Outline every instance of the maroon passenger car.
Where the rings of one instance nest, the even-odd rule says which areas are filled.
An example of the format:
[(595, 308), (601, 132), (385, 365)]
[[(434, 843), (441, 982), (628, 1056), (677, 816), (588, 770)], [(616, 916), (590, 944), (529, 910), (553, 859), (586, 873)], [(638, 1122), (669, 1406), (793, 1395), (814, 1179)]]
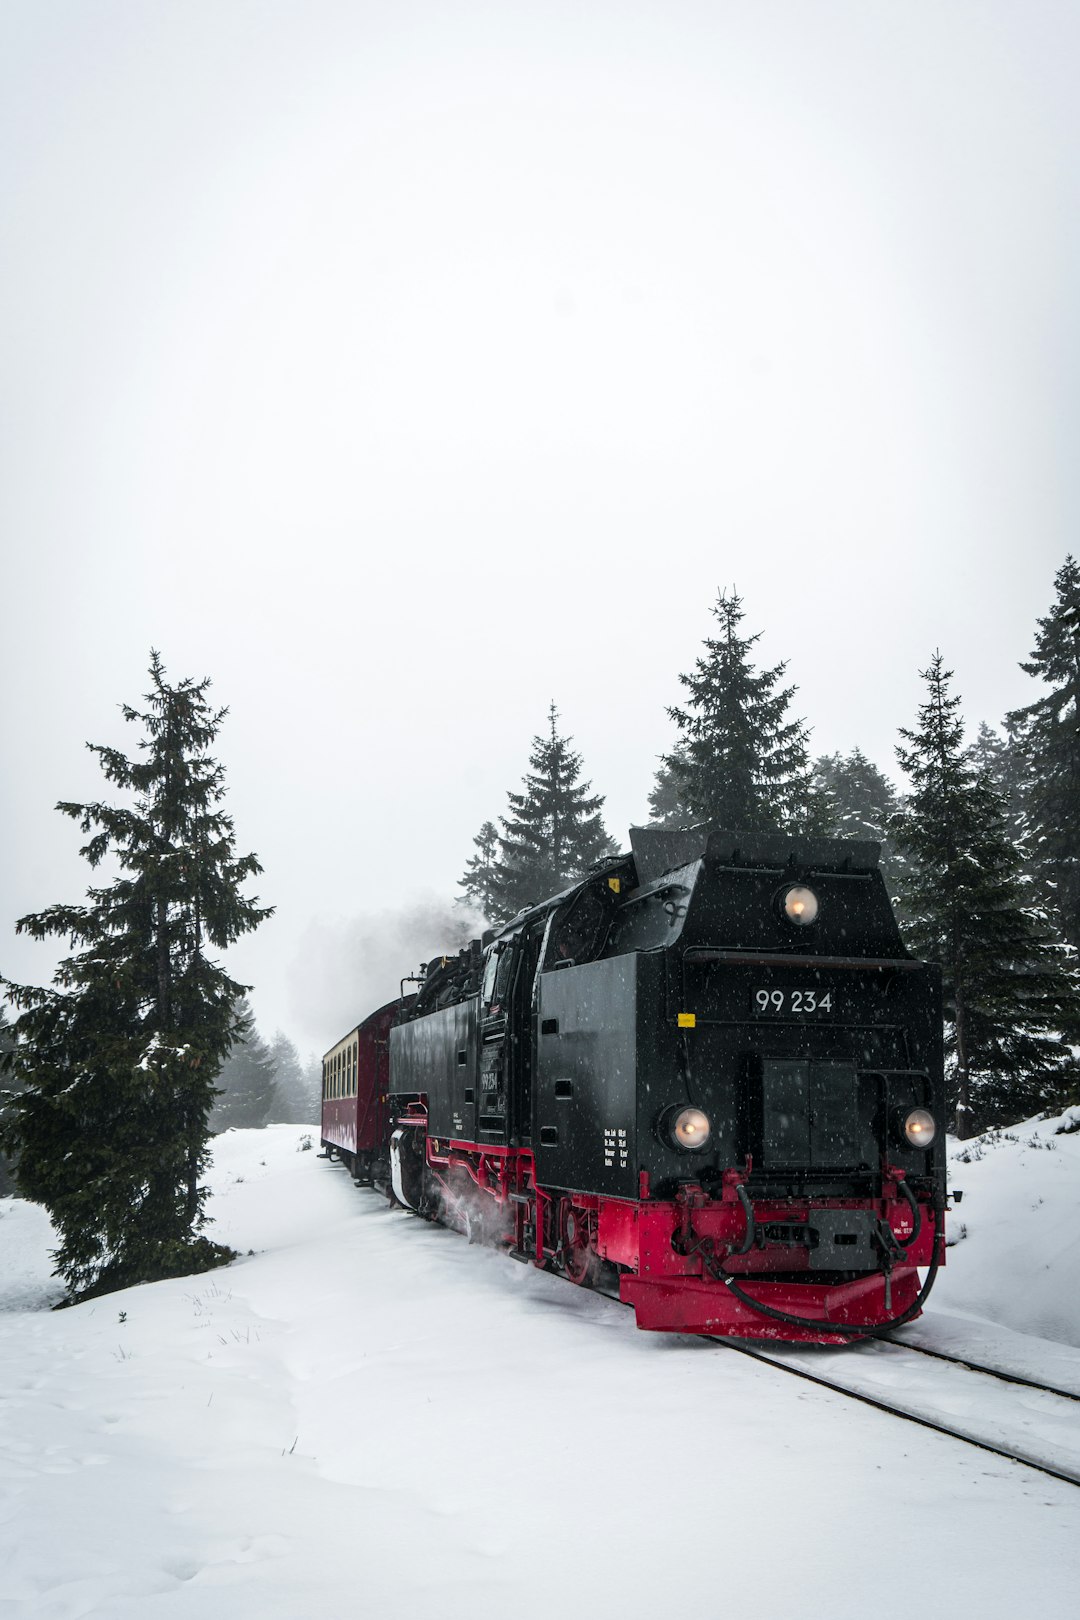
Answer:
[(376, 1159), (386, 1156), (387, 1124), (387, 1099), (389, 1088), (389, 1029), (395, 1017), (401, 1014), (402, 1000), (395, 1000), (374, 1012), (339, 1040), (323, 1058), (321, 1143), (328, 1156), (341, 1158), (357, 1181), (372, 1182)]

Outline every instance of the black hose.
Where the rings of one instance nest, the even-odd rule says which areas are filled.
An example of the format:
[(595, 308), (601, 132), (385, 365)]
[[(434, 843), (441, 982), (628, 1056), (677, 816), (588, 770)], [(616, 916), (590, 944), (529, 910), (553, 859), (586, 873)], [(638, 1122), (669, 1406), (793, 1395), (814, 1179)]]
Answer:
[(745, 1213), (746, 1219), (746, 1231), (741, 1246), (731, 1252), (737, 1255), (742, 1255), (748, 1253), (754, 1243), (756, 1234), (756, 1223), (752, 1204), (743, 1184), (737, 1184), (736, 1189), (737, 1195)]
[(929, 1295), (939, 1269), (944, 1201), (939, 1195), (934, 1197), (935, 1237), (932, 1256), (925, 1281), (913, 1304), (898, 1316), (873, 1326), (835, 1326), (817, 1319), (807, 1319), (764, 1305), (745, 1292), (721, 1266), (717, 1268), (719, 1277), (737, 1298), (758, 1313), (783, 1323), (847, 1338), (879, 1336), (909, 1322), (918, 1314)]

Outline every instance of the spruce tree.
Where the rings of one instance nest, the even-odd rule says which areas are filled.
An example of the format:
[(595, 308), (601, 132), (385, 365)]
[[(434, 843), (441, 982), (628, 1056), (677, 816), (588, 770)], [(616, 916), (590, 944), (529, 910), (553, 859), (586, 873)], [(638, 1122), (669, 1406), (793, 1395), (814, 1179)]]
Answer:
[(323, 1077), (322, 1060), (315, 1052), (310, 1052), (303, 1066), (303, 1076), (305, 1095), (308, 1100), (308, 1111), (301, 1123), (309, 1121), (318, 1122), (321, 1116)]
[(1032, 657), (1020, 667), (1047, 689), (1035, 702), (1008, 715), (1007, 724), (1014, 729), (1026, 766), (1024, 796), (1025, 833), (1030, 848), (1040, 896), (1069, 945), (1080, 950), (1080, 568), (1070, 554), (1055, 578), (1057, 597), (1047, 616), (1040, 620)]
[(521, 793), (508, 793), (509, 815), (500, 818), (499, 857), (486, 910), (492, 922), (501, 922), (579, 879), (598, 861), (615, 850), (604, 828), (601, 813), (603, 797), (589, 795), (589, 783), (580, 781), (581, 756), (570, 748), (572, 739), (558, 735), (558, 712), (553, 701), (549, 709), (549, 733), (535, 738)]
[(282, 1031), (277, 1030), (269, 1045), (269, 1055), (274, 1075), (274, 1097), (270, 1117), (273, 1122), (311, 1124), (318, 1118), (319, 1106), (318, 1097), (311, 1093), (296, 1046)]
[(235, 1032), (231, 1046), (216, 1078), (217, 1093), (208, 1125), (212, 1134), (220, 1134), (229, 1128), (258, 1129), (266, 1125), (276, 1102), (276, 1072), (272, 1053), (259, 1034), (251, 1007), (246, 996), (240, 995), (235, 1006)]
[(1014, 729), (1007, 725), (1005, 736), (984, 721), (979, 726), (970, 750), (972, 763), (978, 771), (987, 775), (1005, 802), (1007, 827), (1010, 835), (1017, 842), (1026, 839), (1025, 808), (1027, 765)]
[(234, 1005), (242, 989), (207, 952), (229, 946), (271, 913), (241, 893), (243, 884), (262, 869), (254, 855), (235, 855), (233, 822), (222, 810), (224, 769), (208, 755), (227, 711), (209, 708), (206, 680), (168, 685), (159, 655), (153, 651), (145, 711), (123, 705), (124, 718), (144, 728), (136, 760), (111, 747), (88, 745), (125, 803), (59, 804), (89, 838), (81, 852), (94, 869), (106, 860), (119, 873), (107, 886), (90, 888), (83, 905), (59, 905), (19, 920), (17, 930), (36, 938), (65, 937), (72, 951), (55, 972), (51, 989), (6, 985), (20, 1014), (14, 1026), (17, 1045), (7, 1061), (26, 1088), (5, 1107), (0, 1146), (18, 1157), (19, 1191), (46, 1206), (60, 1235), (55, 1267), (75, 1296), (207, 1268), (230, 1257), (231, 1252), (199, 1235), (207, 1220), (200, 1177), (208, 1161), (208, 1124), (216, 1074), (237, 1029)]
[(814, 763), (814, 780), (827, 798), (828, 816), (837, 836), (858, 840), (883, 841), (887, 835), (888, 824), (897, 807), (897, 795), (894, 786), (858, 746), (845, 756), (838, 752), (818, 758)]
[(472, 907), (490, 920), (494, 920), (499, 908), (499, 835), (497, 826), (492, 821), (485, 821), (474, 840), (476, 854), (467, 861), (465, 873), (459, 883), (463, 893), (457, 900), (457, 904)]
[(675, 796), (694, 822), (708, 820), (738, 831), (823, 830), (825, 811), (812, 779), (807, 746), (809, 734), (803, 722), (787, 718), (789, 705), (796, 688), (779, 686), (787, 664), (758, 671), (750, 658), (760, 634), (741, 636), (742, 600), (734, 589), (730, 596), (721, 591), (712, 611), (720, 630), (715, 638), (707, 638), (693, 673), (678, 676), (688, 695), (685, 705), (667, 710), (680, 732), (675, 748), (662, 759)]
[[(14, 1035), (4, 1007), (0, 1005), (0, 1120), (3, 1116), (5, 1095), (4, 1090), (3, 1060), (14, 1047)], [(0, 1197), (11, 1196), (15, 1191), (15, 1168), (13, 1162), (0, 1152)]]
[(879, 768), (856, 745), (846, 757), (840, 753), (818, 757), (813, 766), (814, 782), (819, 791), (829, 834), (839, 838), (874, 841), (882, 845), (881, 867), (891, 894), (896, 887), (902, 862), (898, 861), (889, 830), (898, 802), (895, 787)]
[(677, 828), (692, 825), (696, 819), (683, 798), (680, 773), (685, 773), (688, 768), (684, 750), (677, 745), (675, 752), (679, 763), (674, 770), (663, 756), (655, 773), (654, 784), (649, 795), (649, 821), (651, 825), (663, 828)]
[(978, 772), (964, 744), (959, 698), (948, 690), (952, 675), (937, 652), (926, 672), (927, 700), (918, 710), (918, 730), (902, 730), (896, 755), (913, 788), (893, 822), (895, 841), (908, 863), (901, 887), (909, 920), (908, 939), (916, 953), (943, 966), (951, 1106), (955, 1109), (957, 1134), (964, 1138), (987, 1126), (1061, 1104), (1068, 1077), (1068, 1054), (1059, 1034), (1076, 1016), (1076, 984), (1039, 913), (1025, 904), (1021, 855), (1008, 835), (1006, 803), (985, 772)]

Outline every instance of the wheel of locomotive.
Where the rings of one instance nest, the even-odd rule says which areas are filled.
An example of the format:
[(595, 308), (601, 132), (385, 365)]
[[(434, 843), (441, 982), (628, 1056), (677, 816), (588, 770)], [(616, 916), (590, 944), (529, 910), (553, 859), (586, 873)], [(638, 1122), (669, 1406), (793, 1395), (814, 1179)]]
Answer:
[(562, 1268), (568, 1279), (580, 1286), (591, 1286), (599, 1266), (599, 1257), (593, 1245), (589, 1212), (576, 1207), (568, 1200), (564, 1200), (561, 1216), (561, 1256)]

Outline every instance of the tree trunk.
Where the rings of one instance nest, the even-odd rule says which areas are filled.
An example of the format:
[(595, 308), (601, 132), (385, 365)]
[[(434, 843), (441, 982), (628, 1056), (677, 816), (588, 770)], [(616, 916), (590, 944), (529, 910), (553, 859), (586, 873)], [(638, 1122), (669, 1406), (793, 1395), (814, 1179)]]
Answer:
[(189, 1152), (187, 1166), (185, 1212), (185, 1221), (187, 1229), (186, 1236), (193, 1236), (193, 1225), (198, 1212), (198, 1177), (197, 1168), (198, 1154), (194, 1149)]
[(957, 1099), (956, 1116), (957, 1136), (964, 1141), (975, 1134), (973, 1109), (971, 1105), (967, 1047), (966, 1010), (962, 970), (958, 963), (956, 971), (955, 992), (955, 1028), (957, 1075)]
[(171, 1028), (169, 953), (168, 922), (168, 904), (166, 898), (160, 897), (157, 903), (157, 967), (158, 989), (158, 1032), (163, 1033)]

